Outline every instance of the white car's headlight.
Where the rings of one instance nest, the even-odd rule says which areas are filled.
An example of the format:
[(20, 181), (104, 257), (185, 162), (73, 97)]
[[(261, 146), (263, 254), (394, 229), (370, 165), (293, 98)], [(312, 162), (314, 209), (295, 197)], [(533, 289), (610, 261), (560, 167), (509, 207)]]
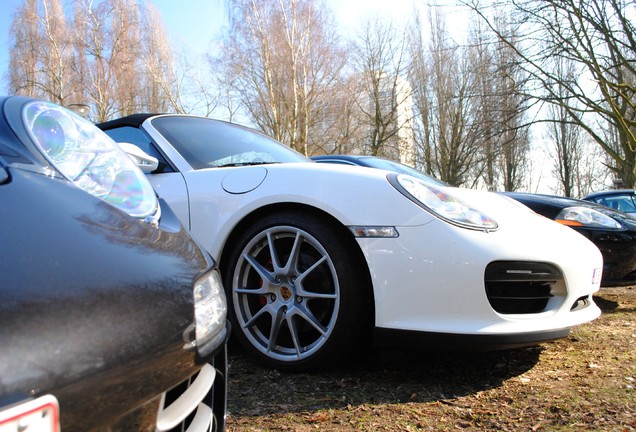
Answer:
[(582, 206), (578, 206), (576, 207), (569, 207), (562, 210), (554, 220), (562, 224), (575, 227), (579, 226), (616, 229), (621, 229), (621, 224), (612, 218), (594, 209)]
[(223, 331), (226, 327), (227, 305), (224, 291), (219, 272), (215, 269), (207, 273), (196, 281), (194, 288), (195, 330), (196, 345), (200, 356), (206, 356), (222, 342), (226, 335)]
[(492, 219), (478, 210), (465, 203), (459, 198), (454, 196), (447, 189), (423, 182), (416, 178), (402, 174), (388, 174), (388, 180), (397, 190), (420, 206), (442, 219), (450, 223), (467, 228), (490, 231), (498, 228), (498, 224)]
[(90, 122), (70, 111), (55, 104), (39, 101), (35, 101), (26, 105), (23, 114), (24, 125), (31, 138), (47, 160), (59, 170), (61, 174), (80, 188), (135, 217), (152, 219), (154, 223), (158, 217), (159, 206), (154, 190), (144, 175), (114, 141)]

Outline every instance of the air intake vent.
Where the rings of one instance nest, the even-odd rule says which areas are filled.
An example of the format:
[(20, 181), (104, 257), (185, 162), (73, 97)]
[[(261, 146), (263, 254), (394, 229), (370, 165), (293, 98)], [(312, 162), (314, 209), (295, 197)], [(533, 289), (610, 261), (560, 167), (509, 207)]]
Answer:
[(175, 432), (217, 432), (225, 430), (227, 399), (227, 352), (224, 346), (223, 351), (218, 353), (212, 360), (208, 358), (209, 364), (205, 364), (197, 374), (174, 388), (164, 393), (157, 418), (156, 431)]
[(486, 269), (485, 278), (486, 295), (493, 309), (499, 313), (506, 314), (531, 314), (545, 311), (549, 301), (554, 296), (553, 287), (563, 279), (561, 272), (552, 265), (546, 263), (506, 261), (498, 261), (489, 264)]

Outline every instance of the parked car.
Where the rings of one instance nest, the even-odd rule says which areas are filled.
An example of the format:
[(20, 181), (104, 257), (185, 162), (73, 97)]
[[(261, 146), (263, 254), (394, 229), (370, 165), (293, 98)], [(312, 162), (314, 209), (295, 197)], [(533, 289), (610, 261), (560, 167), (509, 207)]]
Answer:
[(117, 141), (130, 143), (159, 160), (158, 167), (147, 178), (197, 240), (220, 262), (234, 335), (250, 354), (270, 366), (288, 370), (312, 369), (346, 359), (353, 350), (375, 341), (381, 345), (492, 349), (531, 345), (566, 336), (571, 327), (594, 319), (601, 313), (591, 297), (599, 288), (602, 266), (602, 255), (591, 242), (571, 230), (540, 217), (523, 206), (499, 195), (432, 185), (411, 176), (379, 170), (316, 163), (263, 134), (238, 125), (196, 116), (137, 114), (97, 125)]
[[(636, 219), (624, 213), (584, 201), (555, 196), (524, 193), (512, 193), (504, 192), (503, 194), (520, 202), (539, 214), (562, 224), (569, 226), (589, 239), (599, 248), (603, 255), (604, 263), (602, 286), (618, 286), (636, 284)], [(337, 155), (312, 156), (316, 162), (363, 166), (407, 173), (429, 182), (442, 182), (411, 167), (392, 160), (366, 155)]]
[(592, 241), (599, 249), (603, 255), (604, 263), (602, 286), (622, 286), (636, 284), (636, 217), (592, 202), (570, 198), (548, 195), (513, 192), (504, 192), (503, 194), (520, 202), (542, 215), (572, 228)]
[(319, 155), (310, 157), (316, 162), (355, 166), (361, 166), (380, 169), (410, 175), (418, 178), (428, 183), (439, 186), (450, 186), (434, 177), (430, 176), (414, 168), (402, 163), (377, 156), (363, 155), (335, 154), (331, 155)]
[(227, 370), (226, 340), (228, 335), (225, 298), (218, 270), (209, 255), (190, 236), (164, 201), (158, 199), (145, 177), (119, 146), (91, 123), (56, 104), (15, 96), (0, 98), (0, 267), (0, 431), (69, 431), (76, 430), (171, 431), (190, 426), (192, 431), (221, 431), (225, 429)]
[(636, 190), (632, 189), (620, 189), (616, 190), (610, 190), (593, 193), (583, 198), (584, 200), (593, 202), (625, 213), (636, 214)]

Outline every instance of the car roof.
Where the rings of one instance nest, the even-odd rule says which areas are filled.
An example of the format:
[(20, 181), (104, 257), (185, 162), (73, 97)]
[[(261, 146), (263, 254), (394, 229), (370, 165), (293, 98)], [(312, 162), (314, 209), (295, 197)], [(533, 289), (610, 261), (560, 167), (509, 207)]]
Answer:
[(338, 154), (328, 154), (330, 155), (325, 155), (311, 156), (311, 159), (316, 160), (340, 160), (356, 162), (362, 161), (366, 157), (361, 155)]
[(119, 127), (125, 126), (138, 127), (146, 120), (151, 117), (161, 115), (157, 113), (137, 113), (108, 121), (96, 124), (96, 126), (103, 130), (107, 130)]
[(543, 194), (537, 194), (522, 192), (500, 192), (501, 194), (509, 196), (516, 199), (523, 200), (533, 201), (564, 208), (572, 206), (584, 206), (592, 208), (603, 207), (598, 204), (578, 199), (553, 195)]
[(636, 194), (636, 190), (632, 189), (617, 189), (615, 190), (609, 190), (592, 193), (586, 196), (585, 199), (590, 198), (592, 198), (602, 196), (620, 195), (629, 194)]

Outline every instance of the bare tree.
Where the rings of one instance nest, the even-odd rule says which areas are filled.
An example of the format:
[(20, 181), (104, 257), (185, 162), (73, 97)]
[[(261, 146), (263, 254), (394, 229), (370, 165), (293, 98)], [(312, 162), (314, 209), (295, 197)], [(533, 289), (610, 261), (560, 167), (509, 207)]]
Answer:
[[(500, 162), (499, 164), (503, 179), (503, 188), (507, 191), (514, 191), (520, 189), (523, 185), (526, 175), (527, 160), (529, 151), (529, 127), (525, 119), (525, 113), (527, 109), (527, 100), (524, 95), (527, 78), (519, 66), (517, 55), (510, 47), (499, 40), (496, 46), (495, 61), (495, 82), (496, 96), (495, 101), (498, 108), (496, 135), (501, 151)], [(507, 26), (507, 20), (502, 18), (501, 26)], [(514, 30), (510, 29), (510, 38), (514, 40)]]
[(107, 0), (96, 5), (90, 0), (77, 0), (75, 4), (76, 28), (75, 38), (78, 52), (84, 53), (82, 60), (81, 75), (84, 80), (86, 95), (95, 107), (97, 121), (105, 120), (114, 115), (125, 115), (144, 110), (155, 112), (175, 111), (180, 113), (185, 111), (179, 90), (171, 48), (163, 30), (163, 24), (152, 4), (147, 4), (143, 15), (140, 11), (136, 0)]
[[(636, 87), (634, 77), (636, 73), (636, 36), (633, 21), (633, 2), (618, 0), (517, 0), (493, 5), (494, 10), (509, 8), (516, 18), (517, 34), (522, 37), (513, 38), (498, 29), (489, 16), (489, 11), (477, 1), (465, 2), (480, 15), (493, 31), (521, 57), (523, 67), (535, 83), (533, 96), (545, 102), (563, 107), (572, 122), (587, 132), (612, 160), (610, 166), (627, 187), (636, 185)], [(558, 58), (574, 62), (579, 69), (576, 75), (569, 79), (561, 75), (558, 67)], [(612, 135), (619, 139), (613, 145), (607, 138)], [(617, 134), (608, 133), (606, 127), (614, 129)]]
[(367, 132), (368, 128), (361, 120), (357, 102), (357, 97), (360, 87), (359, 75), (354, 74), (342, 78), (335, 83), (331, 97), (326, 99), (323, 106), (323, 120), (318, 123), (312, 132), (318, 136), (328, 138), (326, 139), (313, 141), (312, 154), (360, 153), (368, 136)]
[(64, 13), (59, 0), (28, 0), (19, 8), (14, 17), (12, 25), (12, 32), (13, 38), (10, 54), (9, 77), (9, 88), (10, 92), (49, 100), (63, 105), (74, 101), (78, 96), (72, 72), (73, 54), (69, 44), (69, 33), (67, 29)]
[(13, 22), (14, 35), (10, 58), (10, 84), (12, 92), (50, 100), (60, 104), (85, 103), (92, 108), (92, 118), (98, 121), (143, 110), (156, 111), (174, 110), (183, 111), (171, 50), (163, 31), (163, 26), (151, 3), (142, 16), (137, 0), (72, 0), (72, 19), (65, 18), (60, 0), (29, 0), (16, 12)]
[(323, 124), (331, 118), (330, 106), (327, 102), (336, 88), (346, 57), (339, 47), (339, 42), (332, 16), (322, 3), (316, 0), (268, 0), (264, 1), (248, 0), (236, 0), (231, 3), (231, 28), (223, 45), (223, 56), (217, 60), (225, 78), (222, 83), (230, 87), (231, 95), (239, 100), (247, 115), (260, 129), (305, 154), (311, 154), (314, 147), (321, 145), (329, 138), (310, 132), (318, 127), (325, 129)]
[(413, 111), (413, 90), (407, 79), (409, 66), (408, 51), (409, 45), (406, 31), (399, 30), (393, 23), (377, 16), (370, 19), (363, 27), (363, 31), (354, 47), (354, 69), (358, 71), (359, 85), (354, 94), (360, 126), (368, 131), (361, 149), (364, 153), (402, 161), (414, 165)]
[(16, 13), (12, 21), (11, 32), (12, 37), (9, 70), (9, 88), (10, 92), (36, 98), (39, 90), (37, 85), (38, 79), (38, 60), (42, 37), (39, 30), (39, 14), (37, 8), (37, 0), (27, 0), (23, 5)]
[[(558, 105), (552, 105), (548, 107), (549, 111), (549, 117), (554, 121), (549, 125), (548, 136), (552, 142), (554, 165), (553, 171), (559, 183), (559, 190), (567, 197), (571, 197), (575, 195), (577, 175), (583, 156), (582, 152), (581, 131), (580, 127), (575, 124), (570, 117), (566, 108)], [(574, 64), (561, 59), (557, 67), (561, 68), (560, 75), (566, 79), (571, 81), (575, 72)], [(561, 94), (561, 97), (565, 97), (566, 89), (561, 86), (554, 91)]]
[(496, 63), (496, 57), (492, 42), (480, 22), (472, 20), (470, 24), (470, 30), (468, 38), (469, 54), (471, 68), (474, 78), (475, 103), (478, 108), (474, 113), (475, 121), (481, 125), (482, 134), (475, 137), (479, 142), (481, 162), (474, 165), (474, 178), (482, 178), (488, 190), (497, 190), (501, 175), (498, 165), (502, 153), (502, 149), (497, 138), (501, 130), (499, 118), (500, 103), (496, 87), (496, 81), (493, 77)]
[(413, 66), (411, 70), (411, 80), (414, 90), (418, 119), (416, 136), (419, 156), (423, 158), (423, 165), (425, 170), (452, 185), (474, 185), (476, 178), (473, 172), (475, 166), (480, 164), (480, 124), (474, 114), (478, 112), (474, 76), (471, 72), (471, 63), (467, 50), (452, 42), (445, 28), (445, 19), (439, 11), (431, 10), (429, 14), (431, 33), (429, 43), (424, 42), (420, 29), (421, 25), (416, 20), (412, 48)]
[(143, 64), (145, 73), (139, 75), (143, 89), (141, 93), (141, 105), (154, 112), (164, 112), (173, 111), (179, 113), (185, 113), (188, 109), (184, 104), (181, 92), (185, 90), (182, 82), (177, 75), (172, 49), (165, 33), (162, 19), (153, 4), (147, 4), (141, 18), (140, 35), (141, 44), (140, 53), (140, 60)]
[[(475, 164), (475, 176), (481, 177), (489, 190), (517, 190), (523, 187), (528, 177), (529, 129), (526, 114), (528, 107), (527, 98), (524, 94), (527, 78), (519, 66), (516, 54), (505, 44), (493, 37), (492, 33), (477, 20), (472, 20), (468, 43), (468, 50), (473, 83), (473, 120), (475, 124), (472, 136), (480, 149), (481, 161)], [(504, 14), (495, 18), (499, 26), (504, 27), (508, 26), (508, 19)]]
[(135, 67), (136, 54), (139, 50), (139, 37), (137, 33), (140, 26), (137, 6), (129, 0), (115, 0), (101, 2), (97, 5), (89, 0), (76, 0), (74, 4), (75, 23), (75, 35), (74, 40), (77, 52), (81, 55), (81, 75), (87, 102), (94, 107), (96, 121), (104, 121), (118, 114), (128, 114), (135, 111), (139, 105), (134, 95), (139, 95), (139, 79), (135, 75)]

